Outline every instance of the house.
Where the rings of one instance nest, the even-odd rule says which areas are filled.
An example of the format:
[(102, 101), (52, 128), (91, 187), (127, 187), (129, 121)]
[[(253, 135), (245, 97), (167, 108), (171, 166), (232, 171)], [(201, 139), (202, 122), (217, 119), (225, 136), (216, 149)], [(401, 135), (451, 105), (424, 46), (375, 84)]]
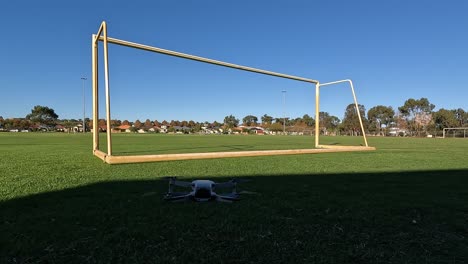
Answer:
[(62, 125), (59, 124), (55, 126), (55, 130), (58, 132), (65, 132), (66, 128)]
[(162, 131), (162, 129), (156, 126), (152, 127), (148, 129), (149, 132), (158, 133), (158, 132), (161, 133), (165, 133), (167, 131), (163, 132)]
[(159, 129), (160, 133), (167, 133), (168, 131), (168, 125), (161, 125), (161, 127)]
[(391, 127), (393, 128), (389, 128), (389, 135), (392, 136), (405, 136), (407, 135), (407, 131), (405, 129), (401, 129), (397, 127)]
[(252, 127), (251, 130), (252, 131), (256, 134), (259, 135), (264, 135), (265, 133), (264, 129), (261, 127)]
[(132, 131), (129, 129), (133, 126), (129, 125), (121, 125), (112, 129), (112, 132), (116, 133), (127, 132), (127, 133)]
[(191, 129), (190, 127), (184, 126), (173, 126), (174, 132), (179, 133), (177, 132), (182, 133), (189, 133)]

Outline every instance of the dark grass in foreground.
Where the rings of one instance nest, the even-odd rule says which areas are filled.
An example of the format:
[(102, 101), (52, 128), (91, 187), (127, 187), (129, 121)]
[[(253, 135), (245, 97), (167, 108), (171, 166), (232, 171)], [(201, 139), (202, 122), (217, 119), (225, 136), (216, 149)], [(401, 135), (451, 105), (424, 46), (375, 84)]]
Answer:
[[(93, 157), (90, 150), (90, 137), (40, 134), (7, 136), (0, 134), (1, 201), (0, 206), (0, 262), (13, 263), (93, 263), (97, 262), (114, 263), (386, 263), (465, 263), (468, 258), (468, 141), (454, 140), (374, 138), (369, 140), (379, 151), (364, 153), (345, 153), (171, 162), (110, 166)], [(167, 203), (161, 200), (168, 184), (159, 177), (175, 174), (185, 179), (208, 178), (221, 181), (236, 177), (248, 177), (253, 181), (242, 184), (245, 190), (258, 192), (244, 196), (241, 202), (230, 204)], [(291, 145), (300, 144), (302, 137), (288, 139)], [(225, 144), (233, 143), (226, 137)], [(330, 138), (325, 140), (335, 141), (340, 138)]]

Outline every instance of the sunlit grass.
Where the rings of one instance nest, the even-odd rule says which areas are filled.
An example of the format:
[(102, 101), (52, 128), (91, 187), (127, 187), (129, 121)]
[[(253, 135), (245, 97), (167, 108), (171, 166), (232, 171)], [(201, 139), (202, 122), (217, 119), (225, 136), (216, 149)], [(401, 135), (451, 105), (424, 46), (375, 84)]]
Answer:
[[(56, 134), (0, 133), (0, 262), (21, 263), (45, 262), (70, 263), (118, 262), (133, 263), (191, 263), (195, 258), (200, 262), (250, 263), (462, 263), (468, 258), (468, 188), (468, 139), (369, 138), (370, 145), (377, 147), (377, 151), (304, 155), (198, 160), (118, 165), (111, 166), (92, 156), (91, 134)], [(157, 135), (122, 134), (114, 136), (114, 152), (127, 155), (293, 148), (313, 147), (313, 137)], [(168, 185), (161, 176), (178, 176), (183, 179), (207, 178), (220, 181), (236, 177), (247, 177), (253, 180), (242, 187), (257, 194), (242, 196), (243, 200), (234, 204), (215, 204), (167, 203), (161, 200)], [(323, 144), (362, 145), (362, 139), (353, 137), (322, 137)]]

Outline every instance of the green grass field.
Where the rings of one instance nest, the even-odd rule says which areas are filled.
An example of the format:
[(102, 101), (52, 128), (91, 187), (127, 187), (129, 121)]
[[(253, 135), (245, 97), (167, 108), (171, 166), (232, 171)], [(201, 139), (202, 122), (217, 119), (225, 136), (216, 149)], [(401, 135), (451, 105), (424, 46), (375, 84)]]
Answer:
[[(0, 263), (279, 263), (466, 263), (468, 259), (468, 139), (369, 138), (370, 145), (379, 148), (374, 152), (359, 152), (181, 161), (118, 165), (107, 165), (91, 154), (91, 135), (70, 134), (0, 133)], [(308, 148), (313, 146), (313, 137), (257, 136), (134, 135), (115, 135), (114, 153), (124, 155), (269, 149)], [(242, 201), (235, 203), (167, 203), (161, 199), (168, 188), (162, 176), (177, 176), (186, 180), (206, 178), (221, 181), (236, 177), (245, 177), (253, 180), (242, 184), (243, 189), (257, 193), (242, 196)], [(360, 145), (363, 139), (351, 137), (323, 137), (323, 143)]]

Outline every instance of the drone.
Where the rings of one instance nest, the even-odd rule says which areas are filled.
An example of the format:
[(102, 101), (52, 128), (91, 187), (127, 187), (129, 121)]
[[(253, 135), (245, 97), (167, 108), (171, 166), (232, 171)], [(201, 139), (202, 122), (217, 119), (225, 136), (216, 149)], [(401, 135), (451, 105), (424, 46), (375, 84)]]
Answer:
[[(207, 202), (209, 201), (226, 202), (240, 201), (240, 194), (237, 190), (237, 184), (246, 180), (233, 179), (227, 182), (217, 183), (213, 181), (209, 180), (195, 180), (191, 182), (177, 180), (176, 177), (168, 177), (169, 185), (169, 189), (165, 196), (164, 195), (164, 200), (169, 201), (184, 201)], [(174, 186), (177, 186), (187, 188), (191, 188), (191, 192), (174, 192)], [(222, 194), (217, 194), (214, 190), (223, 189), (228, 189), (232, 189), (230, 193)]]

